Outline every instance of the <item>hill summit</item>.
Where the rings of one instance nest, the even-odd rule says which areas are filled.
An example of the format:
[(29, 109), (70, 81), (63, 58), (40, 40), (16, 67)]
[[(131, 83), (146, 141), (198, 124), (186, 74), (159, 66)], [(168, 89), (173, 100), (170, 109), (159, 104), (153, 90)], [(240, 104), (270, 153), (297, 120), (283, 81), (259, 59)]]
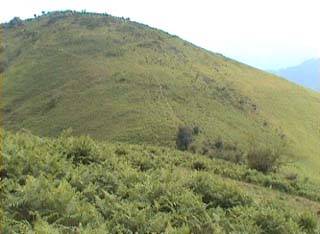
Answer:
[(3, 46), (1, 61), (3, 76), (3, 102), (4, 128), (13, 131), (23, 128), (29, 129), (37, 135), (52, 136), (58, 135), (62, 130), (71, 127), (76, 135), (87, 134), (96, 139), (132, 143), (141, 143), (174, 147), (177, 129), (181, 126), (197, 127), (200, 131), (195, 141), (195, 151), (200, 151), (202, 142), (212, 141), (220, 136), (225, 142), (240, 144), (245, 150), (253, 141), (262, 144), (271, 139), (286, 138), (290, 149), (289, 154), (297, 157), (303, 170), (311, 172), (314, 177), (318, 176), (319, 159), (320, 94), (295, 85), (274, 75), (259, 70), (212, 52), (207, 51), (168, 33), (126, 19), (103, 14), (68, 12), (53, 12), (36, 18), (23, 21), (17, 18), (2, 26)]

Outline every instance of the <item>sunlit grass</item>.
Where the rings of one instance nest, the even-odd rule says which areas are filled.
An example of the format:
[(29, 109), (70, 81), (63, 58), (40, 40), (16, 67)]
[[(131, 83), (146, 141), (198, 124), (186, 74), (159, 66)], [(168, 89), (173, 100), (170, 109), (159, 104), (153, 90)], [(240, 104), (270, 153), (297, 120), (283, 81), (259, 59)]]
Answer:
[(96, 139), (137, 143), (174, 147), (174, 138), (178, 127), (186, 125), (199, 126), (201, 132), (197, 139), (199, 147), (204, 140), (213, 140), (220, 136), (227, 142), (237, 142), (243, 149), (247, 149), (253, 139), (262, 142), (276, 131), (283, 133), (288, 140), (289, 152), (298, 163), (291, 169), (320, 182), (319, 167), (320, 143), (320, 94), (300, 87), (283, 79), (199, 48), (185, 41), (158, 30), (126, 20), (109, 16), (89, 14), (67, 14), (57, 15), (53, 14), (24, 22), (23, 26), (4, 28), (4, 51), (3, 62), (6, 66), (3, 84), (3, 103), (4, 127), (11, 130), (28, 129), (39, 135), (53, 136), (59, 134), (61, 130), (72, 126), (75, 134), (88, 134)]

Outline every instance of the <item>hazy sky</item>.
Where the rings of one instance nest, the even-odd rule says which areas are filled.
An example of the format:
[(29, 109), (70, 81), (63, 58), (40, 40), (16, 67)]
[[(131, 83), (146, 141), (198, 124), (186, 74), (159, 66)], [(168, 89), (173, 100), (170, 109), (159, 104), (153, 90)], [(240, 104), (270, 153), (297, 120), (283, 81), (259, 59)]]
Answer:
[(129, 17), (133, 20), (155, 27), (176, 35), (197, 45), (212, 51), (221, 53), (227, 56), (262, 69), (274, 69), (298, 64), (304, 60), (314, 57), (320, 57), (320, 0), (196, 0), (194, 0), (163, 0), (159, 1), (143, 0), (99, 0), (9, 0), (2, 3), (0, 10), (0, 21), (5, 22), (16, 16), (23, 18), (31, 18), (35, 14), (39, 14), (43, 11), (49, 11), (66, 9), (105, 12), (117, 16)]

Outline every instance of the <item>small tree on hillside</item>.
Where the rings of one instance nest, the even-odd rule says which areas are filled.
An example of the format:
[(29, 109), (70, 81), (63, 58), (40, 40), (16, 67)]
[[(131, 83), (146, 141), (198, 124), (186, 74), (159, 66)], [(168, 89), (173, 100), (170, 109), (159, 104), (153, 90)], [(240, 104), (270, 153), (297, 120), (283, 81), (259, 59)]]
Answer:
[(224, 147), (224, 143), (221, 137), (219, 136), (215, 141), (214, 145), (216, 149), (223, 149)]
[(248, 154), (247, 158), (248, 160), (248, 164), (249, 168), (254, 169), (255, 169), (264, 173), (268, 173), (268, 172), (276, 170), (279, 167), (280, 163), (281, 154), (277, 152), (275, 152), (270, 149), (266, 148), (267, 149), (259, 148), (257, 149), (251, 149)]
[(276, 138), (275, 142), (271, 143), (265, 143), (264, 147), (263, 145), (258, 146), (254, 144), (252, 145), (251, 146), (247, 156), (248, 167), (252, 169), (255, 169), (264, 173), (268, 173), (269, 172), (278, 170), (280, 166), (289, 162), (288, 159), (285, 158), (286, 144), (287, 143), (285, 138)]
[(191, 129), (188, 127), (179, 127), (176, 137), (176, 147), (180, 150), (187, 150), (191, 143), (194, 141), (192, 133), (192, 129)]
[(23, 25), (23, 21), (18, 17), (14, 17), (13, 19), (9, 21), (8, 26), (8, 27), (12, 27), (19, 26)]

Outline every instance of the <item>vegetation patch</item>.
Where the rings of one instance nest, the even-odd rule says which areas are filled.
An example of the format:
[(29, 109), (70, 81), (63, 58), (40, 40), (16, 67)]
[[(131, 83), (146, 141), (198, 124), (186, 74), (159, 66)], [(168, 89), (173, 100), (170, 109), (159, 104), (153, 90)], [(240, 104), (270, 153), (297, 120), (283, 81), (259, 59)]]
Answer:
[(242, 176), (247, 172), (247, 178), (256, 178), (254, 184), (260, 184), (267, 175), (223, 160), (152, 146), (142, 146), (96, 142), (88, 137), (73, 137), (68, 130), (57, 138), (39, 138), (26, 131), (14, 134), (5, 131), (3, 138), (1, 177), (0, 185), (3, 205), (1, 225), (3, 233), (106, 233), (226, 233), (261, 233), (274, 234), (319, 233), (319, 220), (316, 216), (320, 204), (305, 200), (301, 202), (284, 191), (278, 194), (277, 190), (245, 184), (241, 180), (250, 181)]

